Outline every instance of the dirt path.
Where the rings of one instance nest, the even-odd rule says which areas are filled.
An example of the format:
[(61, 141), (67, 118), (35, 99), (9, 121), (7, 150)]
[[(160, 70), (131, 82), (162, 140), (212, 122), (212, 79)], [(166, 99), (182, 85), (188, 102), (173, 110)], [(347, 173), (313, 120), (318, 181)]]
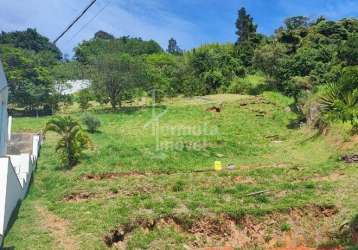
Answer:
[(52, 236), (55, 240), (56, 246), (57, 246), (62, 249), (69, 250), (74, 250), (79, 249), (78, 243), (79, 242), (69, 235), (68, 231), (70, 226), (68, 222), (61, 218), (60, 218), (49, 211), (45, 208), (37, 204), (36, 209), (37, 210), (40, 220), (40, 224), (50, 232)]

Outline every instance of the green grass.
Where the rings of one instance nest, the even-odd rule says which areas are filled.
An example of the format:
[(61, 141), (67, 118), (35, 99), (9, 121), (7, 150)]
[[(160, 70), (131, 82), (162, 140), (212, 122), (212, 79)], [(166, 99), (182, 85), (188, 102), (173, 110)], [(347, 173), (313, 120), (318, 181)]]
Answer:
[[(163, 104), (155, 112), (168, 112), (160, 118), (160, 146), (163, 150), (157, 151), (157, 140), (151, 125), (145, 126), (152, 118), (151, 107), (129, 108), (117, 113), (94, 108), (91, 112), (103, 123), (99, 133), (91, 134), (93, 149), (89, 150), (79, 165), (69, 171), (59, 170), (59, 162), (54, 150), (56, 135), (48, 134), (42, 148), (37, 171), (28, 197), (23, 203), (17, 220), (5, 239), (5, 246), (13, 246), (17, 249), (52, 249), (54, 245), (53, 235), (40, 226), (34, 205), (40, 204), (56, 215), (70, 222), (69, 233), (79, 241), (81, 249), (107, 249), (102, 238), (111, 230), (144, 218), (152, 220), (162, 217), (174, 215), (184, 218), (199, 218), (208, 214), (225, 214), (239, 218), (248, 213), (257, 217), (276, 211), (284, 211), (293, 207), (301, 207), (308, 204), (334, 204), (343, 209), (342, 220), (358, 213), (357, 205), (358, 199), (353, 190), (357, 188), (358, 169), (337, 161), (339, 153), (334, 145), (327, 143), (325, 138), (315, 136), (315, 132), (307, 129), (289, 129), (288, 124), (296, 118), (295, 113), (284, 111), (292, 100), (275, 93), (264, 93), (263, 97), (270, 103), (251, 104), (244, 106), (239, 104), (255, 98), (248, 96), (222, 95), (207, 97), (215, 102), (224, 102), (222, 113), (214, 114), (205, 111), (211, 105), (200, 99), (179, 99)], [(169, 226), (148, 231), (140, 228), (135, 229), (127, 243), (129, 249), (148, 248), (172, 249), (176, 247), (180, 249), (194, 241), (190, 234), (179, 232)], [(41, 131), (49, 117), (37, 118), (14, 118), (14, 131)], [(81, 177), (85, 174), (113, 173), (147, 173), (147, 175), (130, 175), (113, 179), (95, 180), (86, 180)], [(62, 199), (67, 195), (81, 192), (97, 193), (97, 198), (79, 202), (67, 202)], [(312, 176), (327, 176), (336, 171), (348, 174), (350, 179), (334, 181), (313, 179)], [(237, 170), (218, 172), (212, 171), (214, 162), (220, 160), (224, 166), (235, 163)], [(246, 195), (261, 190), (271, 190), (267, 194), (256, 196)], [(251, 179), (250, 184), (237, 181), (237, 177)], [(80, 118), (81, 112), (72, 112), (73, 116)], [(284, 196), (273, 195), (282, 191), (286, 192)], [(115, 197), (105, 197), (115, 192)]]

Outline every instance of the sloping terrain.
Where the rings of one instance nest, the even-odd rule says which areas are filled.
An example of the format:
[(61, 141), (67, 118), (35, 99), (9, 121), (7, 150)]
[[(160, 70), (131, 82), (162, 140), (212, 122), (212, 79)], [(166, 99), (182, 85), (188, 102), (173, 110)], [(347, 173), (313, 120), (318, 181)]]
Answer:
[[(340, 160), (341, 155), (357, 152), (357, 140), (348, 136), (342, 129), (333, 129), (329, 136), (324, 137), (307, 128), (294, 126), (296, 117), (289, 109), (290, 99), (274, 93), (266, 93), (261, 96), (218, 95), (199, 98), (180, 98), (163, 103), (153, 111), (151, 107), (128, 107), (117, 113), (104, 110), (92, 110), (102, 123), (101, 132), (91, 135), (93, 146), (79, 165), (68, 171), (59, 169), (54, 147), (57, 137), (53, 134), (47, 134), (33, 184), (29, 195), (22, 205), (15, 223), (5, 240), (5, 246), (17, 249), (62, 249), (72, 245), (82, 249), (106, 249), (111, 248), (186, 249), (224, 246), (243, 249), (255, 249), (307, 247), (348, 246), (354, 234), (350, 222), (358, 212), (357, 180), (358, 176), (357, 163), (348, 164)], [(46, 123), (46, 118), (19, 118), (14, 121), (14, 128), (18, 131), (39, 131)], [(222, 161), (222, 171), (214, 171), (214, 161)], [(58, 221), (59, 225), (47, 225)], [(71, 114), (78, 117), (80, 113)]]

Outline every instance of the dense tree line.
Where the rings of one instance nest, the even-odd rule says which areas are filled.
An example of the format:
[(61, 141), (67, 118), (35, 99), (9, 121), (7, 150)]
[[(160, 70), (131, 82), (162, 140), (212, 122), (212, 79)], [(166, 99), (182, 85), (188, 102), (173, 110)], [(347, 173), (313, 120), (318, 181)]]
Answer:
[(353, 18), (333, 21), (320, 17), (314, 20), (301, 16), (287, 18), (271, 37), (257, 33), (257, 25), (244, 7), (238, 11), (238, 17), (235, 24), (237, 39), (234, 43), (220, 44), (206, 44), (188, 51), (183, 51), (173, 37), (168, 42), (168, 47), (165, 52), (157, 42), (124, 36), (118, 38), (104, 31), (98, 31), (91, 40), (81, 42), (75, 49), (74, 59), (69, 62), (60, 62), (61, 54), (58, 49), (45, 38), (32, 29), (23, 32), (1, 33), (0, 38), (0, 51), (10, 83), (10, 101), (20, 107), (35, 108), (60, 102), (64, 100), (54, 86), (60, 86), (70, 79), (90, 79), (92, 83), (91, 88), (78, 94), (83, 108), (87, 107), (88, 100), (94, 99), (101, 103), (109, 103), (114, 108), (120, 107), (122, 103), (143, 95), (149, 95), (155, 88), (159, 102), (164, 96), (189, 95), (202, 95), (227, 92), (234, 93), (260, 93), (260, 90), (248, 91), (250, 83), (246, 79), (254, 75), (264, 76), (266, 89), (276, 90), (294, 98), (297, 110), (303, 114), (309, 110), (307, 106), (315, 96), (328, 95), (332, 100), (321, 98), (323, 117), (333, 117), (328, 110), (334, 108), (334, 96), (338, 97), (342, 93), (351, 100), (348, 105), (341, 104), (340, 109), (354, 110), (345, 116), (354, 124), (357, 119), (357, 104), (358, 40), (358, 20)]

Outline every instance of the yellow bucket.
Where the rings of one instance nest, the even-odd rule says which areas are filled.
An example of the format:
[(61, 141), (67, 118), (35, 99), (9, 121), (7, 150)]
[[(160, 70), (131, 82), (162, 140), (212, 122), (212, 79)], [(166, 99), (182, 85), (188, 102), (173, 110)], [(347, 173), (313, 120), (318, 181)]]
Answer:
[(222, 165), (221, 161), (215, 161), (214, 166), (215, 171), (221, 171), (222, 169)]

